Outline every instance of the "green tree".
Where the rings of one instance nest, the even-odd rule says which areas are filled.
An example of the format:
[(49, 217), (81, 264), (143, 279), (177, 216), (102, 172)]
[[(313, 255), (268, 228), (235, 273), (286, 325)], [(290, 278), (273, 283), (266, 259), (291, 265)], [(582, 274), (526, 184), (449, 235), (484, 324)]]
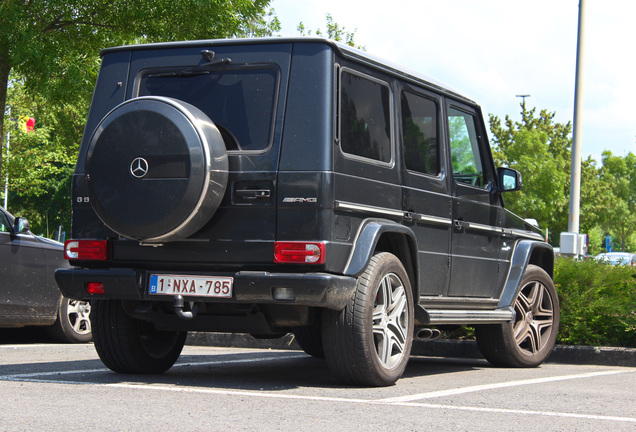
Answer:
[[(8, 131), (11, 137), (11, 161), (3, 167), (4, 151), (0, 152), (0, 179), (4, 179), (8, 169), (10, 184), (12, 209), (17, 208), (19, 214), (29, 217), (36, 232), (45, 232), (47, 219), (53, 227), (61, 223), (68, 226), (69, 181), (100, 62), (98, 53), (101, 48), (129, 43), (245, 36), (265, 36), (279, 30), (281, 25), (272, 11), (264, 11), (270, 0), (156, 0), (152, 2), (139, 2), (131, 0), (49, 0), (45, 1), (3, 0), (0, 4), (0, 108), (0, 140), (3, 144)], [(15, 119), (22, 115), (33, 116), (37, 120), (35, 133), (22, 134), (15, 128)], [(11, 119), (5, 118), (10, 106)]]
[[(12, 71), (22, 76), (26, 91), (35, 92), (45, 99), (59, 103), (73, 103), (87, 108), (99, 63), (98, 51), (103, 47), (136, 41), (143, 42), (266, 34), (276, 27), (276, 22), (261, 20), (265, 13), (264, 9), (271, 0), (198, 0), (155, 0), (151, 2), (128, 0), (55, 0), (40, 1), (23, 0), (3, 0), (0, 4), (0, 108), (0, 136), (4, 136), (4, 121), (7, 90), (11, 84), (9, 78)], [(0, 173), (2, 168), (2, 159), (0, 155)]]
[[(75, 163), (79, 141), (82, 132), (85, 112), (73, 103), (61, 103), (54, 105), (35, 94), (30, 94), (25, 91), (24, 80), (12, 74), (12, 84), (8, 90), (8, 102), (11, 107), (11, 118), (7, 120), (11, 149), (9, 157), (5, 159), (5, 172), (8, 176), (10, 195), (9, 204), (12, 212), (28, 218), (35, 232), (50, 235), (57, 225), (68, 225), (70, 218), (70, 181)], [(31, 116), (36, 117), (36, 129), (32, 132), (26, 133), (15, 126), (16, 119)], [(73, 142), (68, 137), (77, 137)]]
[[(345, 27), (335, 23), (331, 14), (326, 14), (326, 27), (324, 31), (320, 29), (315, 30), (315, 36), (324, 37), (338, 42), (342, 42), (349, 46), (363, 50), (367, 50), (364, 46), (356, 45), (354, 39), (357, 28), (352, 32), (347, 31)], [(313, 31), (307, 30), (302, 22), (300, 22), (297, 27), (298, 33), (302, 36), (311, 36)]]
[(521, 122), (513, 122), (507, 115), (504, 124), (497, 116), (489, 115), (490, 127), (493, 137), (493, 156), (497, 166), (507, 166), (518, 170), (522, 173), (523, 189), (517, 193), (506, 195), (506, 204), (514, 212), (526, 218), (535, 218), (542, 228), (549, 228), (552, 233), (559, 233), (567, 229), (567, 216), (569, 209), (569, 175), (571, 138), (571, 123), (563, 124), (554, 122), (555, 114), (543, 109), (537, 117), (535, 108), (527, 111), (525, 102), (522, 102)]
[(598, 206), (603, 209), (599, 222), (601, 226), (617, 239), (620, 248), (623, 252), (629, 248), (629, 239), (636, 231), (636, 155), (629, 153), (626, 157), (615, 156), (609, 150), (602, 153), (602, 166), (599, 170), (599, 183), (603, 184), (604, 194), (599, 199)]

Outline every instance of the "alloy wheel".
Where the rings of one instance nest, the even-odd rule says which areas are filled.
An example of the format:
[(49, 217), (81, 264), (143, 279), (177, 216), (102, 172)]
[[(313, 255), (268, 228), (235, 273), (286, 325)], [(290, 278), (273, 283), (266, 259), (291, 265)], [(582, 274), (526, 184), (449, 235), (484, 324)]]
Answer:
[(408, 355), (405, 351), (409, 326), (408, 313), (408, 304), (405, 289), (399, 277), (392, 272), (384, 276), (379, 285), (373, 310), (373, 332), (376, 350), (379, 359), (386, 368), (390, 369), (399, 364), (404, 355)]
[(554, 327), (554, 303), (549, 291), (543, 284), (537, 281), (532, 281), (522, 289), (517, 298), (515, 305), (516, 318), (513, 328), (514, 337), (517, 344), (520, 349), (528, 354), (535, 354), (543, 349), (549, 341)]

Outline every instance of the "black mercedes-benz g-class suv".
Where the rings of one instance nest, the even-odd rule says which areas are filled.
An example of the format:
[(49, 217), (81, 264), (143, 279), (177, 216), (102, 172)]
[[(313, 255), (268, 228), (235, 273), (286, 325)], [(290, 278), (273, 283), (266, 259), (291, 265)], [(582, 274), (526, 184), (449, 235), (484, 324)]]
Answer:
[(266, 39), (197, 41), (117, 47), (102, 51), (102, 62), (73, 179), (73, 233), (64, 248), (73, 269), (59, 269), (55, 276), (64, 296), (92, 301), (93, 342), (106, 367), (121, 373), (160, 373), (170, 368), (179, 357), (188, 331), (239, 332), (262, 337), (279, 337), (292, 331), (301, 347), (312, 356), (325, 357), (331, 370), (344, 382), (365, 385), (391, 385), (403, 374), (414, 338), (430, 336), (443, 325), (473, 325), (483, 356), (498, 366), (535, 366), (545, 361), (555, 342), (559, 319), (558, 299), (552, 279), (553, 253), (537, 229), (505, 209), (502, 194), (521, 187), (520, 173), (508, 168), (495, 169), (479, 105), (442, 85), (341, 44), (314, 38), (272, 38)]

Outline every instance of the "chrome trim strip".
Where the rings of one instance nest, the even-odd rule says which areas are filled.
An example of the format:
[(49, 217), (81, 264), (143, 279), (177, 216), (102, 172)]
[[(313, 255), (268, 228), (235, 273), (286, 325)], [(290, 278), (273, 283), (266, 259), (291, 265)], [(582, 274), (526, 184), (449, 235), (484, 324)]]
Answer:
[(495, 227), (487, 225), (471, 222), (466, 222), (466, 229), (472, 229), (481, 231), (492, 232), (507, 235), (517, 238), (524, 238), (542, 241), (544, 240), (543, 235), (529, 231), (519, 229)]
[(504, 230), (502, 228), (471, 222), (465, 222), (466, 224), (466, 228), (468, 229), (472, 229), (482, 231), (493, 232), (502, 234)]
[(415, 217), (416, 215), (417, 221), (433, 224), (436, 225), (451, 226), (453, 221), (449, 218), (445, 218), (441, 217), (424, 215), (420, 214), (414, 214)]
[(372, 206), (368, 205), (358, 204), (346, 202), (336, 201), (335, 204), (335, 209), (354, 211), (360, 211), (386, 215), (396, 217), (404, 217), (404, 212), (392, 209), (385, 208)]
[[(357, 211), (403, 218), (408, 215), (418, 222), (428, 223), (433, 225), (452, 226), (453, 219), (407, 212), (386, 208), (340, 201), (335, 201), (334, 208), (338, 210)], [(537, 233), (516, 229), (498, 227), (472, 222), (465, 222), (465, 229), (468, 229), (499, 234), (508, 235), (517, 238), (524, 238), (542, 241), (544, 240), (543, 236)]]

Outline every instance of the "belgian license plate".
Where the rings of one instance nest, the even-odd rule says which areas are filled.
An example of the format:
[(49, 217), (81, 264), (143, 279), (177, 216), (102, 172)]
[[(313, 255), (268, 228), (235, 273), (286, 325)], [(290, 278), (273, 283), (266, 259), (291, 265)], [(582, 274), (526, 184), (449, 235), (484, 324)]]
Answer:
[(205, 297), (213, 297), (232, 298), (233, 278), (231, 277), (201, 276), (183, 275), (155, 274), (150, 275), (149, 294), (162, 295), (183, 295)]

